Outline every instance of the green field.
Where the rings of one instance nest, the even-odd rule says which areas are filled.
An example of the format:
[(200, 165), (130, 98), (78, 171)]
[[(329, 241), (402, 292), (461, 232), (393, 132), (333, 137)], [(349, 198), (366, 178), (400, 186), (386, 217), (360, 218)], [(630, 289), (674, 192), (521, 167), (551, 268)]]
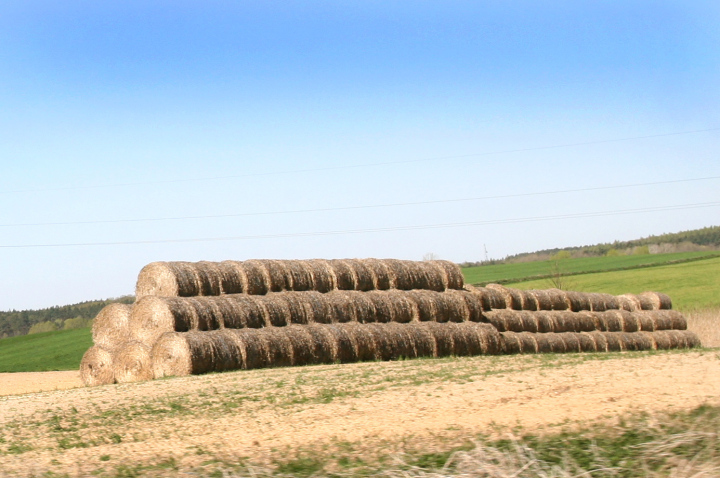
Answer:
[[(684, 311), (720, 307), (720, 257), (679, 264), (623, 271), (607, 272), (569, 276), (564, 278), (566, 289), (588, 292), (603, 292), (617, 295), (625, 293), (639, 293), (645, 291), (654, 291), (666, 293), (672, 298), (674, 308)], [(507, 286), (525, 289), (539, 289), (551, 287), (549, 280), (539, 280), (508, 283)]]
[(685, 253), (654, 254), (608, 257), (595, 257), (564, 259), (559, 261), (542, 261), (521, 263), (501, 264), (464, 268), (463, 272), (467, 283), (472, 284), (503, 283), (514, 281), (527, 280), (552, 275), (555, 265), (564, 274), (583, 274), (607, 271), (659, 266), (670, 263), (700, 260), (704, 258), (720, 256), (719, 252), (687, 252)]
[(66, 370), (79, 369), (79, 364), (84, 353), (92, 344), (91, 328), (41, 333), (8, 338), (0, 340), (0, 372), (24, 372)]

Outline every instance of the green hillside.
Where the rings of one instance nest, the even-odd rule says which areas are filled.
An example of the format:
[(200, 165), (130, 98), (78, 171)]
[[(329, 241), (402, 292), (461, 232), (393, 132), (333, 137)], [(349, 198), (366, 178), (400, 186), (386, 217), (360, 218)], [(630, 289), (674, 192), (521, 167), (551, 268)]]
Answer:
[(549, 277), (559, 270), (563, 275), (572, 274), (584, 274), (598, 272), (660, 266), (668, 264), (700, 260), (711, 257), (719, 257), (720, 253), (703, 251), (705, 252), (693, 252), (603, 257), (569, 258), (556, 261), (544, 261), (487, 265), (464, 268), (463, 272), (466, 282), (470, 284), (505, 283), (515, 281)]
[(92, 344), (91, 328), (67, 330), (34, 334), (8, 338), (0, 340), (0, 372), (24, 372), (66, 370), (79, 369), (79, 365), (84, 353)]
[[(720, 257), (678, 264), (630, 270), (577, 275), (564, 278), (566, 289), (590, 292), (603, 292), (612, 294), (635, 293), (646, 291), (656, 291), (668, 294), (673, 299), (673, 307), (682, 310), (688, 310), (720, 307)], [(508, 286), (525, 289), (538, 289), (551, 287), (548, 279), (508, 283)]]

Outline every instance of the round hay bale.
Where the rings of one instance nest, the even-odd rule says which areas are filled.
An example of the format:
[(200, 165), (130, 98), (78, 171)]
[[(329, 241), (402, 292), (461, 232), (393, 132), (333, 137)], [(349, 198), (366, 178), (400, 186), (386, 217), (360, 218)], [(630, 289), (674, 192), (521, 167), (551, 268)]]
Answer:
[[(355, 308), (353, 299), (357, 294), (352, 291), (334, 291), (321, 296), (321, 300), (326, 302), (329, 314), (328, 320), (321, 323), (333, 323), (338, 322), (342, 323), (349, 322), (358, 322), (357, 312)], [(377, 320), (377, 315), (370, 317), (364, 317), (362, 321), (373, 321)]]
[(621, 317), (622, 327), (622, 331), (627, 332), (636, 332), (641, 330), (641, 325), (640, 316), (636, 313), (634, 313), (617, 309), (612, 312)]
[[(147, 296), (180, 296), (181, 284), (178, 283), (178, 276), (175, 269), (171, 263), (163, 262), (153, 262), (143, 267), (140, 272), (137, 279), (135, 292), (137, 300)], [(188, 285), (182, 284), (188, 290)]]
[(127, 304), (114, 303), (106, 306), (100, 311), (94, 319), (92, 325), (92, 338), (94, 344), (108, 350), (112, 350), (116, 349), (123, 343), (131, 340), (131, 332), (129, 324), (132, 306)]
[(234, 294), (245, 293), (248, 289), (248, 279), (238, 261), (223, 261), (216, 264), (218, 272), (220, 275), (220, 282), (221, 294)]
[(607, 310), (605, 303), (604, 296), (603, 294), (595, 293), (588, 293), (586, 296), (590, 304), (590, 310), (597, 312), (602, 312)]
[(153, 379), (153, 372), (151, 360), (151, 348), (141, 342), (131, 341), (126, 343), (118, 349), (114, 356), (113, 364), (115, 380), (119, 383), (125, 383), (150, 380)]
[(366, 292), (368, 298), (371, 300), (375, 311), (375, 316), (373, 322), (387, 323), (393, 321), (394, 317), (394, 306), (392, 297), (385, 292), (375, 291)]
[(538, 322), (538, 333), (544, 333), (555, 332), (556, 326), (554, 315), (552, 312), (540, 310), (534, 313), (534, 314)]
[(635, 350), (643, 351), (655, 349), (655, 343), (650, 332), (637, 332), (632, 334), (635, 342)]
[(625, 343), (622, 339), (623, 332), (603, 332), (607, 345), (607, 352), (619, 352), (625, 350)]
[(362, 259), (361, 261), (370, 272), (372, 276), (373, 288), (376, 290), (386, 290), (394, 288), (394, 276), (389, 266), (384, 261), (377, 259)]
[(519, 333), (513, 332), (500, 332), (501, 336), (501, 340), (502, 348), (504, 354), (518, 354), (522, 353), (522, 344), (519, 337)]
[(567, 298), (569, 302), (569, 309), (575, 312), (586, 311), (591, 311), (591, 304), (588, 297), (584, 294), (579, 292), (571, 291), (566, 291), (565, 293)]
[(394, 341), (395, 338), (388, 334), (388, 330), (381, 326), (384, 324), (362, 324), (363, 331), (367, 331), (370, 335), (372, 339), (367, 341), (374, 343), (376, 352), (375, 355), (379, 360), (386, 361), (392, 360), (398, 358), (395, 354), (396, 348)]
[(672, 303), (670, 297), (664, 294), (657, 292), (644, 292), (638, 295), (641, 303), (645, 300), (651, 304), (652, 304), (652, 310), (665, 310), (672, 309)]
[(534, 296), (537, 306), (537, 310), (541, 310), (546, 311), (552, 310), (552, 301), (550, 296), (547, 291), (543, 290), (530, 290), (527, 292)]
[(410, 327), (406, 324), (402, 324), (395, 322), (385, 324), (377, 324), (387, 331), (386, 332), (392, 340), (393, 354), (394, 359), (411, 358), (417, 357), (417, 350), (414, 341), (414, 335), (409, 332)]
[(375, 335), (371, 329), (371, 324), (348, 323), (346, 324), (331, 326), (332, 329), (342, 329), (348, 338), (347, 341), (341, 340), (342, 336), (341, 332), (336, 332), (339, 342), (338, 351), (338, 357), (340, 362), (349, 362), (353, 360), (353, 356), (357, 361), (376, 361), (382, 359), (378, 344), (375, 339)]
[[(425, 282), (425, 289), (432, 290), (438, 292), (445, 292), (448, 288), (448, 277), (445, 268), (436, 261), (426, 261), (418, 263), (423, 271), (423, 275)], [(458, 288), (453, 288), (453, 290), (458, 290)]]
[(620, 309), (632, 312), (636, 311), (641, 310), (641, 304), (636, 295), (632, 294), (625, 294), (616, 297)]
[(346, 260), (330, 260), (328, 263), (332, 270), (336, 280), (336, 285), (339, 290), (357, 290), (357, 279), (354, 268), (350, 261)]
[(225, 329), (217, 333), (224, 334), (229, 341), (233, 343), (238, 353), (241, 369), (257, 369), (272, 366), (270, 354), (270, 347), (268, 337), (263, 333), (263, 329)]
[(474, 322), (484, 322), (483, 313), (483, 305), (480, 297), (468, 291), (464, 290), (459, 291), (457, 290), (449, 289), (444, 293), (447, 294), (454, 295), (458, 297), (461, 297), (464, 302), (468, 312), (468, 320)]
[(636, 340), (634, 333), (618, 332), (618, 334), (622, 349), (625, 351), (635, 351), (639, 350), (639, 345)]
[(520, 332), (518, 336), (521, 346), (521, 353), (526, 354), (534, 354), (539, 353), (539, 349), (536, 337), (538, 335), (534, 333), (524, 332)]
[(686, 348), (693, 348), (702, 346), (701, 341), (698, 335), (691, 331), (685, 330), (677, 330), (678, 333), (682, 335), (684, 339), (684, 343)]
[(392, 321), (399, 323), (406, 323), (419, 320), (419, 314), (418, 307), (414, 300), (403, 291), (393, 290), (389, 290), (387, 291), (378, 291), (377, 293), (386, 295), (390, 301), (392, 312)]
[(314, 282), (310, 262), (302, 260), (288, 260), (283, 262), (285, 268), (286, 281), (289, 277), (289, 284), (286, 283), (285, 290), (302, 291), (314, 290)]
[(337, 280), (329, 261), (321, 259), (315, 259), (313, 260), (306, 261), (306, 266), (311, 273), (313, 286), (311, 290), (323, 293), (337, 289)]
[[(628, 313), (633, 315), (638, 323), (638, 330), (649, 332), (653, 332), (656, 327), (656, 321), (654, 316), (652, 312), (648, 311), (638, 311), (640, 312)], [(626, 330), (631, 332), (632, 330)]]
[[(485, 288), (480, 288), (467, 285), (464, 289), (468, 296), (479, 303), (482, 311), (488, 311), (492, 309), (493, 305), (497, 305), (497, 301), (493, 301), (492, 297), (496, 297), (501, 301), (501, 297), (495, 291), (491, 291)], [(497, 308), (504, 308), (504, 299), (502, 302), (503, 307), (494, 307)]]
[(491, 355), (498, 355), (502, 353), (501, 337), (496, 328), (489, 324), (483, 323), (471, 323), (481, 338), (482, 344), (482, 354)]
[[(451, 305), (445, 298), (444, 294), (439, 294), (433, 291), (421, 290), (423, 291), (418, 291), (412, 296), (415, 298), (420, 294), (427, 296), (427, 302), (431, 303), (434, 316), (433, 320), (440, 323), (448, 322), (450, 320), (452, 312)], [(421, 306), (418, 304), (419, 317), (422, 313), (419, 308)]]
[(619, 332), (623, 331), (624, 327), (624, 321), (622, 315), (617, 311), (608, 311), (599, 313), (598, 312), (598, 316), (602, 318), (603, 326), (602, 330), (609, 332)]
[(455, 347), (454, 342), (454, 337), (451, 328), (446, 326), (446, 324), (442, 324), (435, 322), (424, 322), (422, 324), (427, 331), (434, 337), (435, 345), (436, 357), (445, 357), (452, 356)]
[(269, 360), (268, 367), (285, 367), (290, 366), (294, 363), (293, 344), (287, 332), (287, 327), (267, 327), (262, 329), (258, 329), (257, 333), (264, 335), (267, 340)]
[(264, 295), (272, 289), (271, 277), (263, 262), (258, 260), (248, 260), (236, 264), (236, 268), (247, 278), (247, 288), (245, 292), (252, 295)]
[(585, 311), (581, 313), (592, 318), (594, 325), (594, 330), (603, 332), (607, 330), (607, 323), (604, 316), (603, 312)]
[(319, 355), (316, 346), (315, 338), (308, 330), (306, 326), (293, 324), (284, 328), (285, 334), (291, 343), (292, 349), (292, 366), (302, 366), (320, 363)]
[(673, 322), (669, 315), (666, 314), (667, 311), (655, 311), (649, 312), (647, 311), (642, 314), (649, 316), (653, 323), (653, 330), (667, 330), (672, 329)]
[(617, 297), (609, 294), (600, 294), (602, 295), (606, 310), (616, 310), (620, 309), (620, 305), (618, 300)]
[(270, 294), (258, 298), (260, 306), (267, 310), (267, 316), (270, 326), (277, 327), (283, 327), (289, 325), (291, 322), (291, 318), (289, 306), (283, 298), (283, 294)]
[(413, 336), (412, 337), (415, 348), (415, 356), (420, 357), (436, 357), (437, 355), (436, 342), (434, 336), (428, 328), (426, 323), (414, 322), (406, 325), (408, 333)]
[(565, 352), (570, 353), (578, 353), (582, 351), (581, 348), (579, 338), (577, 333), (571, 332), (567, 332), (565, 333), (559, 334), (561, 338), (565, 345)]
[(517, 290), (511, 289), (498, 284), (489, 284), (485, 287), (488, 289), (493, 290), (501, 294), (504, 300), (505, 308), (509, 309), (518, 310), (522, 310), (522, 298), (520, 294)]
[(404, 293), (415, 303), (419, 321), (428, 322), (435, 322), (438, 315), (436, 304), (438, 298), (428, 291), (416, 290), (412, 290)]
[(329, 298), (334, 294), (338, 294), (343, 291), (335, 291), (324, 294), (312, 291), (302, 292), (301, 295), (305, 303), (306, 311), (309, 323), (314, 323), (327, 324), (336, 321), (333, 308), (331, 306)]
[(312, 316), (309, 316), (309, 311), (308, 302), (305, 297), (305, 293), (295, 292), (287, 292), (282, 294), (282, 298), (287, 306), (289, 311), (290, 323), (295, 324), (300, 324), (302, 325), (307, 324), (312, 320)]
[(651, 333), (653, 340), (655, 344), (655, 348), (659, 350), (666, 350), (674, 348), (675, 342), (674, 338), (664, 330), (658, 330)]
[(360, 323), (377, 322), (378, 320), (377, 311), (373, 297), (369, 292), (349, 292), (347, 297), (350, 300), (355, 312), (355, 321)]
[(595, 343), (597, 353), (598, 352), (608, 352), (608, 343), (604, 332), (594, 331), (592, 332), (588, 332), (587, 335), (591, 337)]
[(243, 328), (260, 328), (270, 325), (269, 315), (267, 310), (262, 303), (261, 297), (242, 294), (229, 295), (219, 299), (227, 304), (229, 310), (223, 317), (224, 327), (236, 329)]
[(461, 290), (464, 288), (464, 276), (459, 265), (450, 261), (442, 260), (427, 261), (444, 271), (444, 275), (443, 282), (446, 289)]
[(297, 261), (271, 260), (265, 259), (263, 260), (258, 260), (258, 262), (262, 263), (269, 277), (269, 288), (267, 292), (280, 292), (288, 290), (293, 290), (293, 285), (292, 267), (297, 267)]
[(436, 293), (437, 297), (444, 302), (448, 315), (448, 320), (454, 322), (467, 322), (471, 320), (471, 312), (465, 299), (462, 292), (454, 290), (448, 290), (447, 292), (441, 293)]
[(355, 273), (356, 281), (356, 290), (361, 291), (369, 291), (375, 288), (373, 281), (373, 274), (370, 268), (361, 260), (358, 259), (348, 260)]
[(547, 295), (548, 295), (552, 310), (557, 310), (562, 311), (571, 309), (571, 305), (566, 293), (562, 290), (555, 288), (546, 290)]
[(592, 312), (586, 311), (582, 311), (574, 313), (575, 320), (574, 321), (576, 325), (574, 330), (577, 332), (589, 332), (597, 330), (597, 326), (595, 318)]
[(552, 333), (540, 333), (535, 337), (538, 348), (538, 353), (553, 353), (551, 342), (548, 338), (549, 335), (555, 335)]
[(403, 261), (395, 259), (385, 259), (383, 262), (390, 272), (392, 278), (391, 282), (394, 288), (401, 290), (409, 290), (416, 289), (414, 278), (410, 269), (407, 261)]
[(655, 310), (655, 297), (649, 295), (638, 294), (636, 297), (640, 305), (640, 310)]
[(189, 297), (182, 299), (188, 302), (193, 310), (196, 322), (191, 330), (200, 330), (204, 331), (211, 330), (216, 330), (224, 326), (222, 312), (217, 306), (218, 302), (223, 299), (217, 297)]
[(672, 310), (662, 310), (661, 315), (668, 317), (672, 324), (672, 329), (677, 330), (687, 330), (687, 321), (685, 317), (680, 313), (676, 311)]
[(528, 311), (520, 311), (519, 314), (522, 325), (523, 332), (527, 332), (536, 333), (539, 331), (539, 326), (538, 319), (536, 313)]
[(566, 311), (555, 311), (551, 313), (553, 314), (554, 320), (555, 328), (553, 332), (558, 333), (574, 332), (577, 330), (578, 326), (575, 313)]
[(484, 316), (499, 332), (503, 332), (512, 331), (508, 327), (507, 320), (508, 310), (494, 310), (485, 313)]
[(597, 346), (596, 342), (593, 337), (586, 332), (576, 333), (576, 338), (578, 339), (580, 351), (583, 352), (597, 352)]
[(153, 375), (156, 379), (168, 376), (184, 376), (192, 374), (193, 368), (192, 352), (187, 337), (187, 333), (170, 332), (162, 335), (157, 341), (153, 347), (151, 353), (151, 361), (153, 369)]
[(539, 306), (535, 297), (530, 291), (526, 290), (517, 290), (521, 298), (522, 306), (522, 310), (529, 311), (535, 311), (539, 310)]
[[(350, 337), (343, 341), (344, 337), (336, 337), (331, 331), (331, 327), (317, 324), (308, 324), (304, 327), (312, 339), (316, 357), (316, 363), (325, 364), (330, 364), (339, 361), (340, 353), (339, 347), (342, 343), (342, 347), (353, 349), (354, 345)], [(354, 356), (357, 360), (357, 355), (355, 352)], [(347, 336), (347, 332), (344, 334)]]
[(197, 317), (190, 303), (184, 298), (145, 296), (136, 303), (132, 309), (129, 322), (132, 335), (134, 339), (150, 346), (164, 333), (176, 331), (186, 331), (197, 327)]
[(113, 354), (109, 351), (100, 346), (94, 345), (89, 348), (84, 354), (81, 360), (80, 367), (80, 378), (85, 386), (94, 386), (115, 383), (113, 360)]
[(198, 293), (191, 295), (210, 296), (217, 296), (222, 294), (222, 274), (217, 262), (202, 261), (189, 264), (195, 276), (196, 283), (198, 284)]
[(554, 333), (548, 333), (544, 334), (539, 334), (536, 338), (538, 345), (538, 350), (542, 353), (565, 353), (567, 349), (564, 341), (562, 338), (562, 334)]

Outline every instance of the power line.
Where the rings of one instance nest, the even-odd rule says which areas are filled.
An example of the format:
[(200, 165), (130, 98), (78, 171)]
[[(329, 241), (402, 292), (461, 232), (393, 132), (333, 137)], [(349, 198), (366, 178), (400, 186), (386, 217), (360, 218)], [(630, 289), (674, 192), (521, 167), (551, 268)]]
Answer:
[(658, 138), (716, 131), (720, 131), (720, 127), (706, 129), (619, 138), (552, 145), (474, 153), (433, 157), (417, 159), (390, 161), (349, 165), (320, 167), (316, 168), (307, 168), (279, 171), (273, 171), (236, 175), (216, 176), (200, 178), (191, 178), (133, 182), (98, 185), (74, 186), (51, 188), (20, 189), (0, 191), (2, 194), (82, 190), (134, 186), (145, 186), (150, 185), (213, 181), (221, 180), (268, 176), (303, 173), (322, 172), (373, 167), (459, 159), (554, 149), (579, 146), (585, 146), (637, 140)]
[(584, 218), (636, 214), (667, 211), (715, 207), (720, 206), (720, 202), (689, 204), (646, 208), (571, 214), (494, 220), (437, 224), (399, 226), (378, 228), (292, 233), (271, 234), (205, 238), (132, 241), (98, 242), (90, 243), (37, 244), (17, 245), (0, 245), (0, 249), (39, 248), (74, 247), (160, 244), (231, 241), (242, 240), (310, 237), (317, 236), (346, 235), (385, 232), (420, 230), (491, 225), (522, 223)]
[(260, 212), (235, 213), (229, 214), (164, 217), (148, 218), (71, 221), (23, 223), (0, 224), (0, 227), (16, 227), (105, 224), (151, 222), (183, 220), (215, 219), (226, 218), (277, 215), (356, 210), (423, 205), (440, 204), (526, 197), (583, 192), (618, 189), (703, 181), (720, 179), (720, 176), (712, 176), (708, 177), (695, 178), (610, 186), (605, 186), (537, 192), (487, 196), (438, 200), (367, 205), (308, 209)]

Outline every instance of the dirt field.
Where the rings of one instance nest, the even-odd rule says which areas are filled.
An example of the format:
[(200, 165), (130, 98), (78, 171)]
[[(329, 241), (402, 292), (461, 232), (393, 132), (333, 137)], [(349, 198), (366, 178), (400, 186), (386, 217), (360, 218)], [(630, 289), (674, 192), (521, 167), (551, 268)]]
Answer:
[[(125, 466), (149, 466), (157, 472), (170, 462), (175, 471), (205, 470), (220, 462), (248, 461), (263, 463), (312, 449), (367, 456), (420, 443), (428, 449), (460, 443), (479, 435), (503, 436), (516, 427), (545, 430), (574, 423), (615, 419), (623, 414), (688, 409), (704, 404), (720, 404), (720, 351), (684, 352), (456, 358), (263, 370), (181, 378), (134, 384), (72, 389), (78, 384), (76, 373), (7, 374), (0, 377), (0, 427), (0, 470), (3, 476), (41, 474), (49, 471), (81, 476), (93, 473), (112, 477)], [(43, 390), (66, 389), (21, 395), (7, 395), (8, 389), (21, 394), (32, 389), (27, 380)]]

